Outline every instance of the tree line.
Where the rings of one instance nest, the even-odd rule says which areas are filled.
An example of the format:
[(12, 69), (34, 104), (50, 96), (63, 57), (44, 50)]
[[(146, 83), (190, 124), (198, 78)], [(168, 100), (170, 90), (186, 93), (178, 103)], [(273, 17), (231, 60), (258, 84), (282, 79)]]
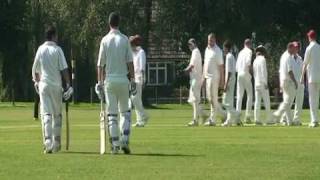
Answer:
[[(27, 0), (1, 0), (0, 5), (0, 32), (1, 36), (0, 43), (0, 100), (9, 100), (13, 96), (18, 100), (32, 100), (34, 94), (33, 85), (31, 81), (31, 69), (33, 58), (38, 46), (44, 41), (44, 30), (46, 25), (53, 24), (58, 28), (59, 44), (63, 49), (70, 67), (72, 58), (76, 63), (76, 73), (78, 96), (78, 100), (88, 100), (90, 96), (90, 88), (95, 82), (95, 70), (99, 41), (108, 31), (107, 20), (109, 12), (116, 11), (122, 16), (121, 31), (128, 35), (141, 34), (144, 38), (144, 47), (147, 51), (150, 42), (149, 37), (154, 36), (152, 44), (160, 44), (165, 39), (174, 39), (174, 47), (189, 52), (186, 45), (187, 40), (192, 37), (198, 40), (201, 49), (205, 48), (207, 35), (211, 32), (216, 32), (220, 45), (228, 38), (240, 48), (244, 39), (251, 36), (254, 31), (257, 35), (257, 43), (270, 44), (269, 52), (271, 61), (269, 71), (276, 72), (280, 55), (284, 49), (287, 42), (293, 40), (299, 40), (305, 45), (305, 33), (310, 27), (320, 31), (318, 7), (320, 7), (320, 1), (314, 0), (277, 0), (271, 1), (255, 0), (147, 0)], [(270, 73), (273, 78), (277, 78), (276, 73)]]

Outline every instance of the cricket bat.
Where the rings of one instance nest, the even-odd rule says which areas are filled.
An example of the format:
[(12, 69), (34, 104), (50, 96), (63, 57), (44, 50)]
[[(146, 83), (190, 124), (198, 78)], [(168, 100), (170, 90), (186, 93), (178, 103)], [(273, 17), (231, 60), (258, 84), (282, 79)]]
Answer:
[(68, 111), (69, 113), (69, 104), (67, 100), (65, 104), (66, 116), (66, 150), (69, 150), (70, 136), (69, 122), (69, 118), (68, 113), (69, 115)]
[(106, 121), (104, 105), (104, 103), (102, 99), (100, 102), (101, 109), (100, 114), (100, 155), (105, 154), (106, 150)]

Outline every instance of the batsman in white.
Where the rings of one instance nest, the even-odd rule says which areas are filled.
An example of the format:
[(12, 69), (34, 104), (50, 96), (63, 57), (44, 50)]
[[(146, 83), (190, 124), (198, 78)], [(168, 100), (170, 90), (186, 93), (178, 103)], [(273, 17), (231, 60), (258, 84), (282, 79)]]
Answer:
[[(293, 121), (293, 125), (297, 126), (301, 126), (302, 124), (300, 118), (303, 106), (304, 96), (304, 88), (305, 90), (304, 84), (298, 83), (298, 88), (296, 92), (295, 101), (294, 114)], [(300, 47), (299, 43), (297, 42), (293, 42), (294, 50), (293, 59), (294, 57), (293, 68), (293, 72), (296, 80), (300, 80), (302, 75), (303, 60), (301, 56), (299, 55)], [(283, 113), (281, 122), (285, 123), (286, 125), (287, 121), (287, 118), (285, 113), (284, 115)]]
[(208, 35), (208, 45), (205, 51), (204, 66), (203, 73), (203, 77), (206, 81), (206, 88), (207, 98), (210, 104), (211, 109), (211, 113), (209, 118), (208, 121), (203, 125), (208, 126), (214, 126), (216, 125), (216, 121), (217, 115), (223, 116), (224, 121), (227, 117), (227, 113), (223, 110), (221, 105), (218, 100), (218, 95), (219, 87), (223, 88), (225, 80), (224, 79), (224, 70), (223, 53), (216, 43), (216, 39), (215, 34), (212, 33)]
[[(225, 41), (223, 45), (223, 49), (226, 57), (225, 64), (225, 78), (223, 100), (223, 104), (228, 111), (227, 117), (226, 121), (221, 125), (224, 126), (231, 126), (235, 122), (239, 122), (240, 114), (241, 113), (235, 112), (234, 105), (234, 95), (236, 79), (235, 72), (236, 74), (236, 61), (234, 56), (231, 51), (232, 45), (230, 41)], [(237, 113), (237, 117), (233, 117), (232, 115), (233, 113)]]
[[(58, 38), (57, 39), (56, 29), (51, 25), (46, 31), (46, 40), (38, 49), (34, 61), (32, 69), (32, 73), (34, 84), (36, 90), (39, 94), (40, 98), (40, 107), (44, 144), (44, 153), (48, 153), (57, 152), (61, 149), (61, 139), (62, 117), (62, 97), (66, 100), (70, 98), (73, 93), (73, 89), (70, 85), (70, 81), (67, 63), (64, 54), (62, 50), (56, 43)], [(62, 87), (62, 76), (66, 83), (65, 91), (63, 94)]]
[(200, 104), (201, 100), (201, 89), (202, 83), (201, 85), (202, 73), (202, 60), (201, 53), (197, 46), (195, 39), (191, 38), (188, 42), (189, 49), (193, 52), (192, 53), (189, 65), (188, 66), (184, 71), (188, 73), (189, 73), (190, 79), (190, 85), (188, 102), (192, 105), (193, 109), (193, 120), (187, 124), (189, 125), (187, 126), (198, 126), (199, 124), (199, 119), (200, 117), (204, 118), (204, 112), (203, 114), (202, 108)]
[(244, 47), (240, 52), (237, 59), (236, 66), (237, 76), (238, 74), (237, 83), (237, 97), (236, 110), (241, 113), (242, 107), (242, 103), (244, 92), (246, 92), (247, 98), (246, 106), (245, 121), (247, 123), (251, 123), (252, 109), (253, 89), (252, 83), (251, 80), (252, 77), (250, 73), (252, 69), (251, 63), (252, 57), (252, 52), (251, 48), (252, 44), (250, 39), (246, 39), (244, 43)]
[(136, 112), (137, 122), (132, 126), (137, 127), (144, 127), (147, 123), (149, 118), (143, 106), (142, 99), (142, 90), (145, 83), (145, 74), (146, 60), (146, 56), (145, 51), (141, 48), (142, 39), (140, 35), (134, 35), (136, 36), (132, 36), (129, 38), (131, 45), (133, 53), (133, 60), (135, 77), (136, 89), (136, 93), (134, 94), (130, 94), (131, 101), (129, 101), (129, 107), (134, 106)]
[[(128, 73), (132, 84), (131, 87), (135, 86), (134, 80), (133, 61), (131, 46), (127, 37), (119, 31), (120, 16), (117, 13), (113, 12), (109, 16), (109, 24), (110, 30), (108, 34), (101, 40), (99, 53), (98, 57), (97, 68), (98, 83), (96, 85), (96, 92), (100, 98), (103, 97), (104, 92), (106, 103), (106, 108), (111, 146), (111, 154), (118, 154), (121, 148), (125, 154), (130, 154), (129, 139), (131, 127), (131, 115), (128, 104), (129, 94), (129, 86)], [(118, 112), (120, 112), (120, 123), (118, 123)]]
[(293, 119), (291, 109), (294, 99), (296, 95), (296, 91), (298, 87), (298, 84), (294, 75), (293, 71), (294, 61), (293, 57), (294, 51), (294, 47), (293, 43), (289, 43), (287, 46), (287, 50), (285, 51), (281, 57), (280, 62), (280, 66), (279, 70), (280, 76), (280, 88), (283, 94), (283, 101), (280, 105), (278, 109), (278, 110), (273, 113), (274, 118), (273, 120), (278, 123), (283, 113), (285, 113), (287, 118), (287, 122), (283, 125), (293, 126)]
[(253, 63), (253, 73), (255, 85), (255, 99), (254, 112), (254, 116), (255, 124), (258, 125), (263, 125), (260, 114), (261, 105), (261, 101), (263, 98), (264, 105), (266, 112), (266, 114), (267, 124), (271, 122), (272, 122), (272, 116), (270, 106), (270, 100), (268, 82), (268, 77), (266, 61), (266, 56), (267, 52), (264, 46), (258, 46), (256, 49), (256, 57)]
[(300, 81), (302, 85), (304, 82), (304, 76), (306, 71), (307, 73), (308, 82), (309, 96), (309, 101), (310, 107), (311, 121), (309, 125), (309, 127), (318, 127), (319, 125), (318, 113), (319, 105), (320, 82), (320, 46), (317, 42), (316, 40), (317, 36), (316, 32), (314, 30), (310, 30), (308, 34), (308, 39), (310, 43), (306, 50), (304, 60), (302, 74)]

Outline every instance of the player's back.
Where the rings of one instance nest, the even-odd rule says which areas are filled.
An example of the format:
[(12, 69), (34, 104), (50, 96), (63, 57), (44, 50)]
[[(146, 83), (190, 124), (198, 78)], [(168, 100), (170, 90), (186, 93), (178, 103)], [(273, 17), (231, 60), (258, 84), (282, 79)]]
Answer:
[(56, 45), (57, 44), (51, 41), (47, 41), (39, 47), (36, 57), (39, 64), (40, 77), (40, 81), (51, 85), (61, 86), (62, 82), (61, 77), (61, 70), (65, 69), (67, 66), (65, 62), (64, 54), (63, 53), (60, 47)]
[(320, 67), (320, 45), (316, 42), (312, 42), (307, 49), (307, 51), (310, 51), (310, 63), (308, 67), (308, 73), (309, 81), (320, 83), (320, 75), (319, 71)]
[(249, 74), (249, 70), (248, 66), (252, 65), (251, 64), (252, 50), (246, 47), (245, 48), (241, 50), (238, 56), (236, 64), (236, 71), (237, 71), (239, 75), (248, 74)]
[(105, 48), (106, 63), (106, 67), (105, 67), (107, 79), (120, 78), (126, 78), (128, 73), (127, 67), (127, 63), (130, 61), (129, 57), (132, 57), (131, 51), (129, 43), (128, 38), (117, 30), (112, 30), (104, 37), (102, 41), (103, 45)]

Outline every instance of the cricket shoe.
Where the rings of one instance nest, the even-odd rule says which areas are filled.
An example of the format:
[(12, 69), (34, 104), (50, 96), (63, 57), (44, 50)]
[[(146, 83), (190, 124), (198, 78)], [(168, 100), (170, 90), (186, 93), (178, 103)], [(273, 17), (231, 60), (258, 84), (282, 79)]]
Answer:
[(216, 124), (213, 120), (209, 119), (205, 124), (204, 122), (204, 126), (209, 126), (207, 127), (212, 126), (216, 126)]
[(231, 119), (230, 121), (229, 119), (227, 120), (220, 126), (225, 127), (231, 127), (232, 125)]
[(250, 117), (246, 117), (245, 122), (247, 124), (252, 124), (251, 118)]
[(134, 124), (133, 123), (132, 127), (137, 127), (137, 128), (146, 126), (143, 124), (145, 123), (138, 123), (138, 122)]
[(119, 146), (112, 146), (111, 149), (111, 153), (112, 155), (116, 155), (119, 154), (120, 148)]
[(47, 139), (46, 141), (45, 139), (44, 148), (44, 154), (51, 154), (52, 152), (52, 144), (51, 140)]
[(131, 151), (129, 147), (128, 143), (123, 143), (121, 147), (121, 149), (124, 153), (125, 154), (131, 154)]
[(319, 123), (318, 122), (314, 122), (309, 124), (309, 128), (314, 128), (319, 127)]
[(60, 144), (57, 143), (56, 145), (56, 142), (53, 146), (52, 151), (53, 153), (57, 153), (57, 152), (61, 151), (61, 144), (59, 143)]
[(189, 127), (194, 127), (199, 126), (199, 125), (198, 121), (194, 120), (193, 120), (186, 125)]
[(255, 124), (255, 126), (263, 126), (263, 123), (260, 121), (256, 121)]
[(209, 116), (205, 113), (204, 112), (201, 116), (202, 122), (202, 124), (205, 124), (207, 119), (208, 119)]

